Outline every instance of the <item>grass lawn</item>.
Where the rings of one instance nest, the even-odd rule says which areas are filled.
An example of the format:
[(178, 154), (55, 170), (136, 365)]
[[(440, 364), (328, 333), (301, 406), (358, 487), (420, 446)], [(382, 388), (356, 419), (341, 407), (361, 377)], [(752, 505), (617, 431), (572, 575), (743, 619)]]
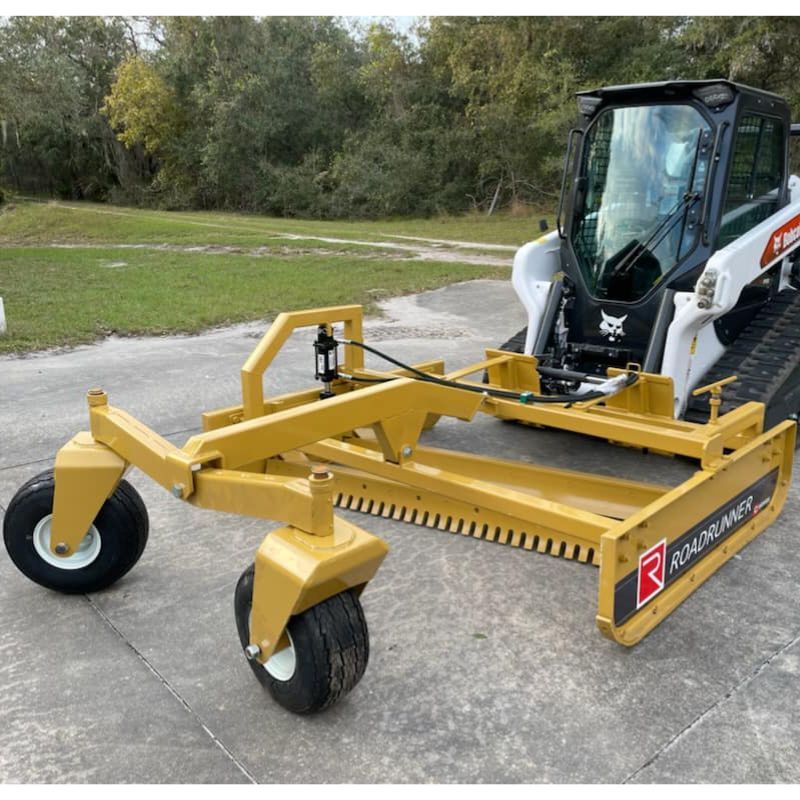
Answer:
[(288, 235), (295, 237), (326, 237), (362, 240), (368, 242), (391, 241), (402, 244), (402, 237), (419, 237), (518, 246), (539, 236), (538, 220), (546, 216), (551, 226), (554, 222), (553, 214), (532, 211), (527, 216), (496, 215), (489, 217), (482, 215), (444, 216), (424, 220), (336, 221), (298, 220), (219, 212), (164, 212), (98, 204), (24, 201), (14, 203), (14, 209), (0, 214), (0, 244), (27, 244), (61, 242), (145, 243), (202, 244), (241, 246), (281, 246), (285, 241), (271, 241), (272, 237)]
[[(0, 338), (0, 355), (90, 342), (111, 333), (122, 335), (192, 332), (216, 325), (271, 317), (281, 311), (344, 303), (361, 303), (373, 314), (379, 299), (482, 277), (509, 278), (514, 247), (539, 236), (538, 220), (543, 214), (445, 217), (431, 219), (342, 222), (283, 219), (219, 212), (163, 212), (106, 205), (14, 199), (0, 210), (0, 296), (4, 301), (9, 332)], [(450, 244), (416, 242), (404, 237), (450, 240)], [(424, 249), (428, 252), (407, 251), (407, 247)]]
[(354, 259), (344, 255), (252, 256), (93, 248), (66, 249), (0, 246), (0, 295), (4, 300), (9, 332), (0, 338), (0, 353), (19, 353), (51, 347), (90, 342), (112, 333), (124, 335), (195, 331), (215, 325), (272, 317), (281, 311), (336, 304), (361, 303), (373, 310), (376, 299), (424, 290), (479, 277), (510, 277), (508, 268), (434, 263), (404, 260)]

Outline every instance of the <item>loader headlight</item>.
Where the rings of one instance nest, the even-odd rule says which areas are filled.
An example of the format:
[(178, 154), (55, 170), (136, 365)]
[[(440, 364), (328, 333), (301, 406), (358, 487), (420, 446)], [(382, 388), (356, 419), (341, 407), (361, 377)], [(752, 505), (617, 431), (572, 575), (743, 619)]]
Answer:
[(717, 282), (718, 274), (715, 269), (707, 269), (703, 274), (697, 284), (695, 290), (698, 297), (698, 307), (702, 309), (707, 309), (711, 307), (714, 298)]
[(591, 117), (600, 105), (603, 100), (599, 97), (584, 95), (578, 95), (577, 98), (579, 113), (586, 117)]

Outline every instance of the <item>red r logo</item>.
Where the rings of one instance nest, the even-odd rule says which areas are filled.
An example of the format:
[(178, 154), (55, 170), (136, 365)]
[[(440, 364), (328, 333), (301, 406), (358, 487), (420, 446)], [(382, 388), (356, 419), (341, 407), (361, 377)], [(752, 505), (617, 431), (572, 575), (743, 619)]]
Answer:
[(663, 539), (640, 556), (639, 561), (637, 592), (637, 608), (641, 607), (664, 588), (666, 567), (666, 539)]

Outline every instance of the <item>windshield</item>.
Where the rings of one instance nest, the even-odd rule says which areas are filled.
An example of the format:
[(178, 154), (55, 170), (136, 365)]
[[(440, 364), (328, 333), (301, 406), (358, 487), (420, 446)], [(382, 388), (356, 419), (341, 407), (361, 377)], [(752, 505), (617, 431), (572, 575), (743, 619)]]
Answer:
[(710, 134), (710, 126), (697, 109), (686, 105), (661, 105), (609, 109), (601, 113), (595, 123), (586, 133), (576, 199), (572, 241), (580, 268), (591, 292), (595, 297), (628, 302), (641, 298), (695, 246), (699, 227), (692, 223), (705, 177), (708, 149), (700, 146)]

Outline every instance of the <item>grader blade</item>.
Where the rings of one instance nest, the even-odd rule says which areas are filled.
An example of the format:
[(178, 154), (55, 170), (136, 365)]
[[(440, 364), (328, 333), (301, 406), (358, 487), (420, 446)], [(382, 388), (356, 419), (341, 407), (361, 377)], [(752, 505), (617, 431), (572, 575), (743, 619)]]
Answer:
[[(202, 431), (179, 448), (118, 408), (111, 407), (102, 389), (88, 393), (90, 432), (77, 435), (56, 458), (55, 470), (36, 477), (21, 487), (5, 514), (4, 537), (12, 559), (34, 581), (65, 592), (95, 591), (117, 580), (138, 560), (147, 538), (147, 516), (140, 498), (121, 477), (128, 465), (139, 468), (178, 499), (201, 508), (279, 521), (284, 525), (268, 534), (236, 585), (234, 605), (240, 644), (256, 676), (286, 708), (303, 713), (324, 709), (356, 685), (366, 667), (369, 649), (366, 624), (359, 598), (389, 549), (383, 541), (333, 513), (336, 507), (600, 566), (596, 621), (603, 634), (626, 646), (634, 645), (778, 516), (788, 494), (797, 424), (788, 420), (764, 431), (764, 405), (749, 402), (702, 425), (672, 417), (670, 379), (642, 372), (634, 365), (591, 379), (585, 394), (542, 394), (536, 358), (490, 349), (483, 360), (448, 374), (439, 360), (411, 366), (390, 358), (399, 369), (384, 373), (364, 367), (363, 350), (384, 355), (359, 340), (362, 331), (361, 308), (350, 306), (280, 315), (242, 369), (242, 404), (205, 413)], [(427, 446), (424, 438), (441, 417), (468, 422), (478, 414), (587, 435), (604, 441), (694, 460), (698, 470), (677, 486), (665, 486)], [(314, 346), (315, 373), (324, 388), (264, 398), (263, 372), (296, 327), (319, 326)], [(339, 321), (352, 339), (336, 341), (332, 326)], [(297, 670), (300, 663), (318, 668), (306, 682)], [(704, 387), (718, 401), (725, 379)], [(489, 383), (468, 382), (467, 376), (486, 370)], [(96, 557), (101, 547), (115, 551), (116, 560)], [(337, 347), (344, 344), (345, 362), (338, 365)]]
[(364, 476), (357, 474), (346, 477), (341, 469), (335, 470), (337, 489), (343, 489), (335, 497), (335, 504), (340, 508), (392, 519), (446, 532), (525, 549), (586, 563), (599, 564), (599, 543), (541, 528), (536, 532), (531, 523), (499, 512), (482, 511), (459, 501), (444, 496), (426, 495), (423, 503), (414, 490), (393, 482), (370, 479), (369, 494), (357, 492)]
[[(383, 465), (397, 475), (397, 480), (337, 464), (328, 464), (335, 477), (334, 502), (340, 508), (387, 518), (573, 560), (599, 564), (600, 534), (617, 521), (628, 517), (668, 491), (667, 487), (620, 479), (612, 479), (587, 473), (539, 466), (422, 446), (415, 450), (413, 462), (430, 470), (438, 470), (439, 477), (446, 471), (459, 477), (451, 486), (452, 495), (422, 488), (422, 480), (417, 487), (405, 485), (402, 481), (414, 479), (406, 469)], [(532, 510), (515, 516), (506, 510), (471, 504), (457, 497), (464, 481), (479, 481), (490, 486), (490, 492), (516, 491), (532, 502), (546, 503), (548, 510), (569, 508), (567, 515), (589, 523), (566, 530), (564, 524), (544, 524), (543, 515)], [(301, 476), (307, 473), (312, 460), (305, 456), (270, 463), (269, 472)], [(362, 438), (346, 438), (349, 448), (360, 447), (369, 454), (378, 451), (378, 443)], [(305, 451), (310, 454), (323, 454), (320, 448), (311, 447)]]
[(789, 489), (796, 431), (795, 422), (785, 421), (730, 455), (716, 471), (701, 471), (643, 510), (609, 530), (602, 538), (597, 624), (603, 634), (629, 647), (639, 641), (726, 562), (774, 521), (783, 506)]

